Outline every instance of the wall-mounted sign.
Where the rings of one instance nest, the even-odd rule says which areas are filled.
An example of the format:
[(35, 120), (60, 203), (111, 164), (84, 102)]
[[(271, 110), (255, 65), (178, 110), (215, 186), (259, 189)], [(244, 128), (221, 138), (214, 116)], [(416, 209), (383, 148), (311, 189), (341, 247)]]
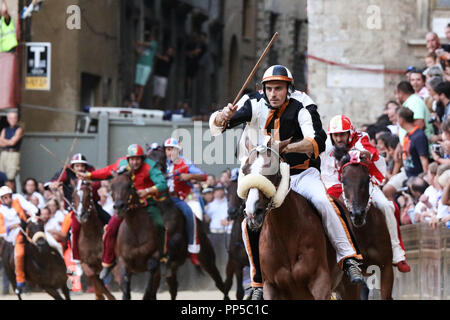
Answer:
[(51, 60), (51, 43), (32, 42), (30, 43), (26, 43), (26, 55), (27, 59), (26, 64), (25, 89), (30, 90), (50, 90)]

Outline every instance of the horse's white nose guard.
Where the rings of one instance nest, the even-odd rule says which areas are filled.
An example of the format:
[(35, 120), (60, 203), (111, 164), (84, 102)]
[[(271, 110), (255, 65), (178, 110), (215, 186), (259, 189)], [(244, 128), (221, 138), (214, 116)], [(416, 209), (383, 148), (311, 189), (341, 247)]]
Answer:
[(263, 175), (255, 174), (249, 174), (245, 176), (244, 175), (241, 168), (239, 172), (237, 194), (240, 198), (246, 200), (248, 193), (251, 188), (256, 188), (262, 192), (266, 197), (272, 200), (272, 204), (273, 208), (278, 208), (283, 202), (286, 196), (290, 189), (289, 186), (289, 181), (290, 177), (289, 172), (289, 165), (286, 163), (280, 163), (280, 172), (282, 177), (280, 184), (277, 189), (272, 182)]

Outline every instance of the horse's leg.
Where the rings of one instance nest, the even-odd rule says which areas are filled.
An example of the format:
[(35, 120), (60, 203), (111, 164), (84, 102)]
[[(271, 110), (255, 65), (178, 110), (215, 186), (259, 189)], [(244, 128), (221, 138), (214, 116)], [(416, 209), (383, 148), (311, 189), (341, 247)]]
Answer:
[(212, 247), (210, 242), (206, 240), (206, 241), (201, 242), (201, 249), (198, 256), (200, 265), (211, 277), (214, 281), (216, 286), (221, 292), (225, 293), (224, 288), (224, 284), (219, 271), (218, 270), (215, 263), (215, 255)]
[(237, 285), (236, 296), (237, 300), (242, 300), (244, 295), (244, 290), (242, 282), (243, 280), (243, 270), (242, 266), (238, 265), (239, 266), (235, 267), (235, 272)]
[(317, 271), (316, 276), (309, 282), (308, 287), (312, 296), (313, 296), (315, 300), (330, 300), (331, 296), (331, 284), (330, 277), (328, 273), (325, 268), (319, 268)]
[(228, 262), (226, 268), (226, 278), (224, 282), (224, 296), (225, 294), (224, 300), (229, 300), (229, 298), (228, 294), (232, 286), (233, 281), (234, 269), (233, 271), (234, 264), (229, 254), (228, 258)]
[(104, 296), (109, 300), (116, 300), (116, 299), (105, 285), (103, 281), (99, 278), (99, 275), (95, 275), (96, 279), (99, 281), (99, 285)]
[(170, 267), (170, 275), (166, 277), (166, 281), (168, 285), (170, 294), (171, 296), (171, 300), (176, 300), (177, 293), (178, 289), (177, 272), (177, 270), (179, 266), (177, 262), (171, 262)]
[(89, 275), (89, 279), (94, 288), (95, 294), (95, 300), (105, 300), (103, 293), (102, 284), (101, 286), (102, 282), (99, 278), (98, 275), (94, 274), (90, 276)]
[(91, 283), (94, 285), (95, 290), (96, 300), (104, 300), (106, 296), (107, 300), (116, 300), (115, 298), (107, 288), (102, 280), (100, 279), (98, 274), (94, 274), (91, 278), (90, 276)]
[(270, 283), (267, 281), (264, 282), (263, 293), (263, 299), (266, 300), (278, 300), (281, 298), (280, 295), (279, 291)]
[(121, 289), (123, 294), (122, 296), (122, 300), (131, 300), (131, 281), (132, 273), (128, 272), (125, 267), (122, 274)]
[(392, 264), (390, 263), (389, 263), (383, 267), (381, 271), (381, 279), (380, 283), (381, 289), (381, 299), (384, 300), (392, 300), (392, 292), (394, 277)]
[(160, 271), (160, 266), (159, 261), (157, 257), (153, 257), (149, 260), (148, 265), (148, 269), (150, 273), (149, 281), (148, 282), (145, 293), (143, 297), (143, 300), (156, 300), (156, 295), (159, 285), (161, 276)]
[(41, 288), (56, 300), (63, 300), (62, 296), (60, 295), (56, 289), (45, 287), (43, 287)]
[(348, 277), (344, 276), (343, 276), (341, 281), (336, 289), (339, 295), (342, 300), (359, 300), (361, 299), (360, 294), (361, 288), (361, 284), (354, 284), (349, 281)]
[(71, 300), (70, 295), (70, 291), (68, 287), (67, 288), (67, 284), (64, 284), (64, 285), (61, 289), (66, 300)]

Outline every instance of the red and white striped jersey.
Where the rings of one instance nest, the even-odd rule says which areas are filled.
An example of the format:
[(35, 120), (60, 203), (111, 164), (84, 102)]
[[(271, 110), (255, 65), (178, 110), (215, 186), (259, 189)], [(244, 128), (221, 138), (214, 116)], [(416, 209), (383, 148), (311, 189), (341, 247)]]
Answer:
[[(371, 155), (371, 161), (369, 164), (369, 173), (371, 177), (371, 182), (376, 185), (380, 185), (384, 182), (386, 173), (386, 163), (384, 158), (380, 156), (377, 149), (370, 143), (370, 139), (367, 133), (355, 131), (352, 135), (351, 139), (349, 139), (350, 143), (348, 146), (348, 151), (354, 148), (363, 151), (368, 151)], [(340, 185), (338, 169), (337, 168), (336, 160), (333, 155), (334, 147), (331, 141), (331, 137), (329, 135), (326, 142), (326, 148), (325, 152), (321, 154), (321, 173), (322, 179), (327, 189), (328, 189), (338, 184)]]

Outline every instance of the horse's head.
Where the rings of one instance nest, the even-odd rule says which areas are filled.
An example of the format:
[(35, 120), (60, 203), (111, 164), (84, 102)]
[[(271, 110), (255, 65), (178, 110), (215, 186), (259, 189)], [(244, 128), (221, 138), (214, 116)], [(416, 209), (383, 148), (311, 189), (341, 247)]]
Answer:
[(343, 191), (343, 197), (345, 205), (350, 212), (352, 222), (355, 227), (359, 227), (364, 225), (366, 221), (366, 213), (371, 204), (370, 187), (370, 177), (368, 168), (370, 160), (370, 154), (366, 151), (361, 151), (354, 149), (347, 152), (346, 148), (341, 148), (337, 147), (334, 151), (334, 155), (337, 161), (340, 179)]
[[(240, 198), (239, 198), (237, 194), (238, 182), (237, 178), (239, 173), (238, 170), (240, 169), (233, 169), (231, 180), (227, 188), (228, 213), (228, 217), (232, 220), (234, 220), (238, 218), (242, 212), (244, 204), (244, 201)], [(234, 171), (237, 170), (237, 172)]]
[(35, 244), (39, 251), (41, 251), (48, 246), (45, 233), (44, 230), (44, 222), (37, 217), (32, 217), (27, 220), (26, 229), (26, 234), (33, 244)]
[[(290, 143), (290, 139), (274, 143), (269, 142), (265, 145), (253, 146), (248, 138), (246, 144), (248, 151), (248, 157), (241, 169), (239, 176), (238, 188), (237, 192), (239, 197), (246, 200), (245, 205), (245, 210), (249, 227), (255, 230), (260, 229), (263, 225), (265, 213), (272, 209), (279, 206), (284, 199), (286, 192), (289, 188), (289, 168), (286, 164), (280, 165), (280, 154), (286, 146)], [(286, 172), (286, 165), (287, 167), (287, 175)]]
[(153, 146), (152, 144), (152, 147), (148, 149), (147, 156), (148, 158), (156, 162), (158, 167), (159, 168), (161, 172), (165, 173), (167, 170), (167, 159), (164, 147), (157, 145)]
[(93, 210), (95, 208), (93, 200), (92, 191), (92, 187), (90, 182), (83, 180), (79, 180), (74, 183), (74, 192), (72, 198), (74, 212), (77, 218), (80, 223), (86, 223), (88, 219), (90, 214)]
[(114, 202), (114, 209), (116, 213), (119, 218), (123, 217), (127, 211), (135, 206), (138, 201), (139, 203), (139, 198), (135, 189), (133, 181), (131, 177), (131, 172), (126, 168), (120, 168), (117, 172), (113, 171), (113, 178), (111, 182), (111, 187), (112, 195)]

